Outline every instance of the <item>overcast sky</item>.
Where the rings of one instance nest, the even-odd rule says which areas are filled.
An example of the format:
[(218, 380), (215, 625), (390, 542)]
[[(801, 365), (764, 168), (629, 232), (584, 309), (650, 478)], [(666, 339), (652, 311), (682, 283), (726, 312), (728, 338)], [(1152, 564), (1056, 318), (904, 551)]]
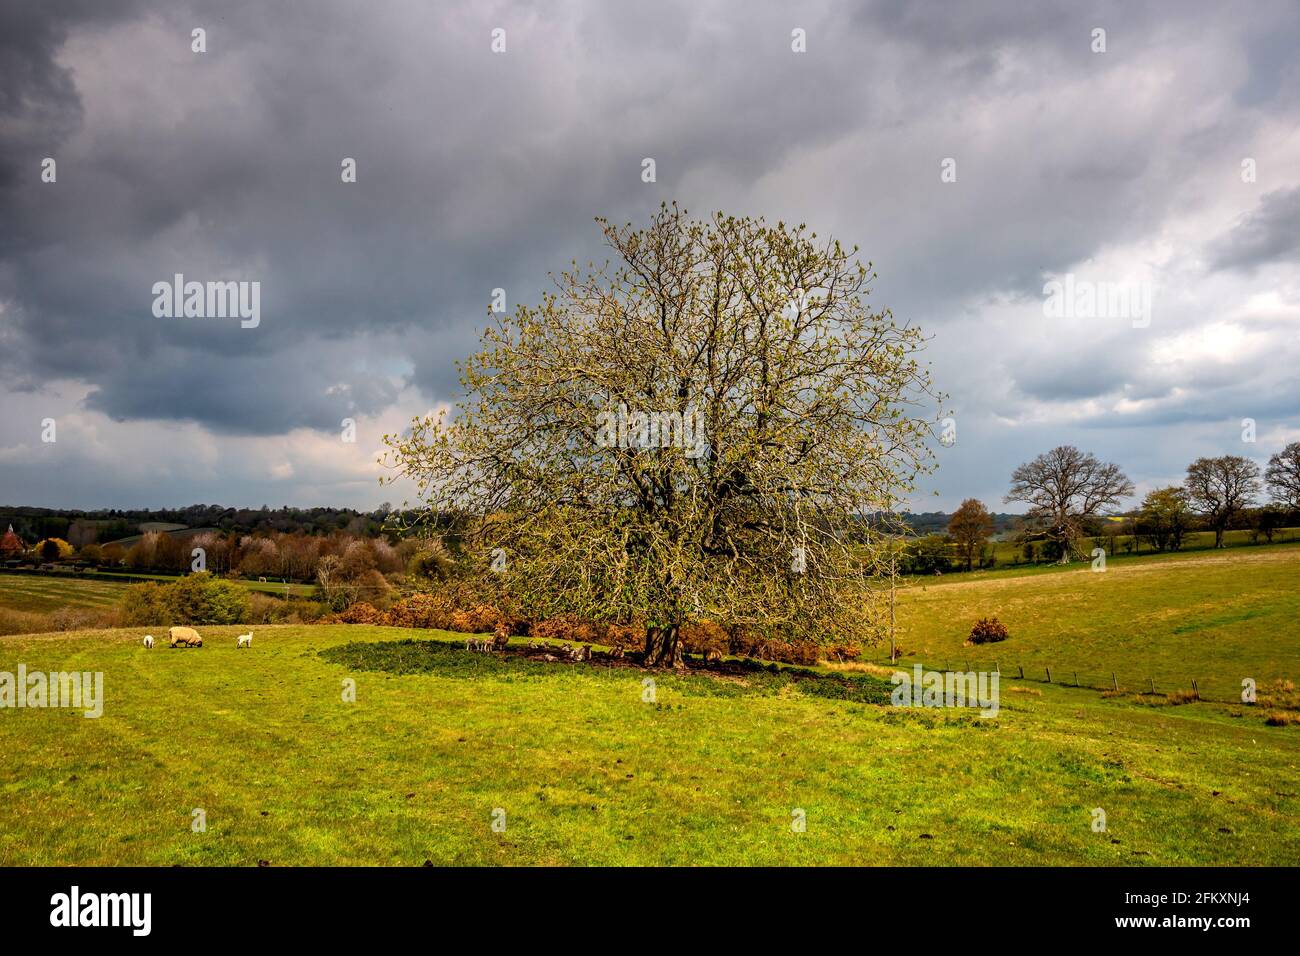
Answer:
[[(926, 330), (936, 386), (948, 394), (957, 434), (913, 508), (944, 511), (974, 495), (998, 511), (1014, 465), (1065, 442), (1121, 464), (1141, 491), (1179, 481), (1193, 457), (1232, 453), (1264, 461), (1300, 431), (1300, 4), (1183, 2), (719, 3), (436, 3), (390, 0), (77, 2), (0, 0), (0, 504), (69, 507), (372, 505), (405, 497), (377, 483), (380, 436), (457, 397), (454, 361), (473, 346), (494, 288), (505, 288), (509, 305), (537, 300), (551, 272), (600, 253), (595, 217), (641, 222), (665, 199), (703, 215), (715, 210), (794, 220), (860, 248), (879, 273), (870, 302)], [(190, 280), (259, 280), (261, 321), (154, 317), (152, 286), (181, 272)], [(1152, 293), (1146, 320), (1086, 311), (1046, 315), (1044, 285), (1063, 280)], [(341, 182), (343, 158), (357, 159), (357, 183)], [(356, 443), (340, 440), (341, 419), (356, 419)], [(655, 159), (657, 182), (642, 182), (643, 158)], [(206, 53), (192, 52), (194, 28), (206, 30)], [(1255, 419), (1255, 443), (1243, 442), (1242, 419)], [(56, 181), (43, 182), (44, 158), (55, 159)], [(42, 441), (43, 420), (54, 419), (56, 441)], [(491, 50), (496, 28), (505, 30), (505, 53)]]

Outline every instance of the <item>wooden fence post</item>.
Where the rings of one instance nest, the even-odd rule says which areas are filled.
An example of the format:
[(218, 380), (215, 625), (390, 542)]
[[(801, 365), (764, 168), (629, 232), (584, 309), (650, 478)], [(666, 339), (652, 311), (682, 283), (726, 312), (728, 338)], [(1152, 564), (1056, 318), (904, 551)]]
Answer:
[(1112, 678), (1113, 690), (1117, 692), (1119, 690), (1117, 681), (1116, 676), (1114, 672), (1112, 672)]
[(1077, 672), (1073, 672), (1074, 674), (1075, 686), (1078, 687), (1080, 686), (1077, 674)]
[(1051, 683), (1050, 667), (1045, 667), (1047, 682)]
[(1155, 694), (1154, 680), (1153, 677), (1149, 677), (1150, 687), (1150, 693)]
[(1199, 690), (1198, 685), (1196, 679), (1192, 679), (1192, 685), (1195, 699), (1200, 700), (1199, 694)]
[(1019, 678), (1022, 679), (1024, 678), (1023, 665), (1018, 665), (1019, 674)]

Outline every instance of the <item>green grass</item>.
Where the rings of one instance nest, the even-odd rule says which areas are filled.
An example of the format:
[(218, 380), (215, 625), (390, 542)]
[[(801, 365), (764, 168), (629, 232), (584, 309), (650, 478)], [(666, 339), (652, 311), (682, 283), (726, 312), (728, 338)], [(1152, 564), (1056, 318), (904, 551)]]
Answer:
[[(106, 704), (99, 720), (57, 710), (0, 710), (0, 746), (6, 770), (0, 783), (0, 864), (419, 864), (427, 859), (440, 864), (1294, 864), (1300, 861), (1300, 727), (1265, 727), (1257, 709), (1203, 704), (1157, 708), (1058, 686), (1023, 695), (1004, 682), (1000, 715), (985, 721), (968, 711), (909, 710), (815, 695), (787, 675), (758, 672), (733, 680), (656, 674), (656, 701), (645, 703), (640, 670), (498, 660), (430, 642), (437, 632), (338, 626), (258, 628), (253, 650), (235, 650), (236, 627), (203, 629), (208, 644), (200, 650), (142, 649), (135, 630), (8, 638), (0, 642), (0, 670), (103, 670)], [(866, 679), (844, 682), (860, 700), (879, 700), (885, 685)], [(1107, 811), (1108, 833), (1091, 832), (1093, 807)], [(207, 832), (191, 832), (194, 808), (206, 811)], [(794, 809), (806, 811), (807, 831), (790, 829)], [(343, 680), (356, 681), (356, 703), (342, 701)], [(496, 807), (507, 813), (504, 834), (490, 828)]]
[[(1264, 681), (1300, 675), (1300, 547), (1276, 545), (1235, 551), (1155, 556), (1108, 564), (1105, 572), (1095, 573), (1086, 562), (1062, 570), (1015, 575), (999, 571), (913, 583), (899, 598), (898, 641), (909, 657), (934, 666), (998, 666), (1015, 674), (1017, 664), (1041, 679), (1050, 666), (1055, 681), (1072, 682), (1077, 671), (1081, 683), (1110, 687), (1112, 671), (1122, 688), (1147, 689), (1153, 677), (1158, 690), (1189, 689), (1194, 678), (1204, 696), (1238, 700), (1243, 677)], [(1009, 627), (1009, 640), (970, 648), (962, 646), (977, 619), (994, 615)]]

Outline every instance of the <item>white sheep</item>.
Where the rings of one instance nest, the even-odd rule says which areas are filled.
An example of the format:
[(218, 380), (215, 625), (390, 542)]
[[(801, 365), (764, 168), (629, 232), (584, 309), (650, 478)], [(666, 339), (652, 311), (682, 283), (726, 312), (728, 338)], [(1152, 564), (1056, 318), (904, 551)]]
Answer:
[(147, 649), (152, 649), (155, 645), (154, 639), (152, 635), (146, 635), (143, 640), (143, 646)]
[(242, 648), (246, 647), (251, 648), (251, 645), (253, 636), (252, 631), (248, 633), (237, 637), (237, 648)]

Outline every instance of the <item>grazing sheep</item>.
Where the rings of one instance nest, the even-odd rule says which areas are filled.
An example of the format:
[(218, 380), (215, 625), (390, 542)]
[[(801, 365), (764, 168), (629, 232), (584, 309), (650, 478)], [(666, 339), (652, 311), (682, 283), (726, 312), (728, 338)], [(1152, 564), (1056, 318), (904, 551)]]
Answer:
[(247, 634), (237, 636), (237, 648), (251, 648), (252, 638), (253, 638), (252, 631)]
[(179, 646), (202, 647), (202, 639), (198, 632), (190, 627), (177, 626), (169, 628), (170, 644), (173, 648)]
[(152, 635), (146, 635), (143, 640), (143, 646), (147, 649), (152, 649), (155, 645), (155, 641)]
[(509, 629), (502, 624), (497, 624), (492, 642), (492, 649), (499, 652), (504, 652), (508, 645), (509, 639)]

